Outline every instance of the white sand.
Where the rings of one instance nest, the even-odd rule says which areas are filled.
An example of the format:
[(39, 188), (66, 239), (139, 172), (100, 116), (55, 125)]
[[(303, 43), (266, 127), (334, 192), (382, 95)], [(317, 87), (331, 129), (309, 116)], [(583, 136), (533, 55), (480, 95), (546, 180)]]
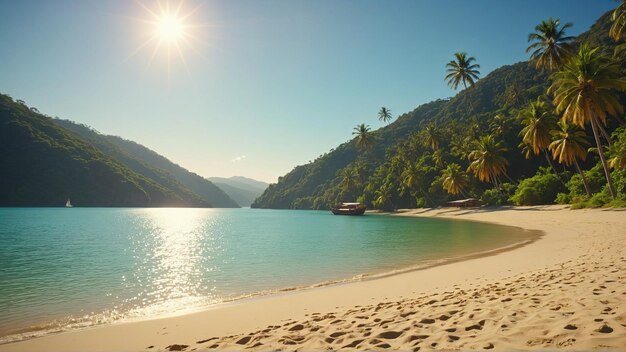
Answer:
[(626, 210), (571, 210), (558, 206), (465, 210), (444, 209), (407, 211), (400, 215), (444, 217), (484, 221), (544, 231), (545, 235), (538, 241), (510, 251), (379, 279), (251, 299), (188, 315), (131, 323), (123, 323), (58, 334), (0, 346), (0, 351), (136, 351), (177, 350), (184, 344), (186, 351), (216, 348), (220, 350), (315, 349), (337, 349), (341, 348), (422, 350), (427, 349), (556, 349), (626, 348)]

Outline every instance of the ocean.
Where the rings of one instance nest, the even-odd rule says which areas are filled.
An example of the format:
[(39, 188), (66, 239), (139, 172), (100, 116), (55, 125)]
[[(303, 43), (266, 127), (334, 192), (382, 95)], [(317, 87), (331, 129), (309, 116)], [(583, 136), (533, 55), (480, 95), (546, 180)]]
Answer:
[(227, 301), (276, 292), (357, 280), (441, 263), (475, 253), (492, 250), (528, 240), (529, 231), (483, 223), (452, 220), (402, 217), (373, 214), (361, 216), (334, 216), (328, 211), (231, 209), (158, 208), (0, 208), (0, 343), (51, 332), (120, 321), (151, 318), (194, 311)]

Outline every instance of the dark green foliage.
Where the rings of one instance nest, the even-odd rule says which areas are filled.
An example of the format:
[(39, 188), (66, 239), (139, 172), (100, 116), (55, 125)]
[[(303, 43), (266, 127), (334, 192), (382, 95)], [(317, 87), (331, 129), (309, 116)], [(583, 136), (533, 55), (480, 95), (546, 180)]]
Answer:
[(199, 199), (185, 199), (171, 190), (163, 187), (157, 183), (136, 173), (70, 132), (54, 124), (50, 118), (36, 112), (4, 95), (0, 95), (0, 185), (0, 206), (62, 206), (69, 197), (74, 204), (81, 206), (210, 206)]
[(492, 206), (498, 206), (510, 204), (509, 201), (510, 198), (514, 193), (516, 189), (516, 186), (510, 183), (503, 183), (500, 188), (492, 188), (485, 191), (482, 195), (480, 199), (483, 205)]
[(186, 199), (195, 199), (210, 204), (215, 207), (238, 207), (237, 203), (231, 199), (220, 189), (211, 182), (198, 175), (187, 170), (155, 152), (139, 144), (117, 136), (103, 135), (84, 125), (65, 120), (55, 119), (52, 121), (60, 126), (69, 130), (93, 145), (107, 155), (113, 158), (135, 172), (160, 184), (164, 187), (172, 190)]
[(511, 202), (516, 205), (530, 205), (551, 204), (555, 202), (557, 194), (565, 190), (565, 187), (559, 177), (552, 172), (549, 168), (540, 168), (535, 176), (522, 180), (518, 186), (514, 194), (510, 199)]
[(8, 96), (0, 94), (0, 190), (0, 206), (63, 206), (69, 197), (75, 206), (179, 206), (208, 207), (213, 206), (213, 198), (205, 198), (192, 191), (167, 172), (135, 157), (110, 141), (119, 137), (103, 136), (88, 128), (65, 121), (54, 120), (31, 109), (21, 102), (15, 102)]
[[(597, 164), (589, 170), (583, 172), (587, 180), (592, 194), (600, 192), (606, 184), (606, 180), (603, 173), (601, 164)], [(577, 174), (574, 174), (567, 183), (566, 185), (570, 195), (573, 198), (582, 198), (586, 196), (584, 187), (581, 176)]]
[(573, 208), (582, 208), (589, 207), (594, 208), (607, 206), (614, 207), (622, 207), (626, 206), (626, 170), (614, 169), (611, 173), (618, 196), (615, 200), (612, 199), (604, 175), (601, 164), (599, 162), (589, 170), (584, 172), (592, 189), (593, 196), (590, 198), (585, 197), (581, 179), (579, 175), (574, 175), (567, 184), (569, 191), (569, 197)]

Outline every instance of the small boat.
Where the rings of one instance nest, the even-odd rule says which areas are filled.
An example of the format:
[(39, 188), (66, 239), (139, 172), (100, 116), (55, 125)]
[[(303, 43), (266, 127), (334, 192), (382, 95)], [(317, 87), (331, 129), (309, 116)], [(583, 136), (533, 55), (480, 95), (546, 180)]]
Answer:
[(332, 213), (335, 215), (363, 215), (367, 207), (359, 203), (341, 203), (331, 208)]
[(73, 206), (71, 203), (69, 198), (68, 198), (66, 203), (65, 206), (67, 208), (72, 208)]

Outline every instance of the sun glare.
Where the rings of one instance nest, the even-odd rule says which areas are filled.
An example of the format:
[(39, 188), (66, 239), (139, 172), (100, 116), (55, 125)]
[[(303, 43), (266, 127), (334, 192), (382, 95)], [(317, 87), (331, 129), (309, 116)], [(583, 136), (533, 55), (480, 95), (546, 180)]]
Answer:
[(156, 28), (157, 34), (161, 40), (168, 42), (172, 42), (177, 40), (181, 38), (184, 34), (184, 26), (181, 20), (171, 15), (166, 14), (157, 21)]
[(203, 25), (190, 23), (191, 16), (198, 10), (199, 6), (190, 10), (185, 8), (184, 1), (165, 0), (165, 1), (155, 1), (152, 6), (147, 6), (140, 1), (137, 2), (149, 17), (145, 18), (134, 18), (138, 21), (147, 25), (147, 36), (145, 41), (135, 50), (131, 56), (147, 47), (152, 46), (152, 52), (148, 64), (149, 68), (157, 55), (163, 55), (167, 61), (168, 77), (173, 60), (180, 61), (186, 66), (186, 61), (183, 52), (184, 49), (190, 49), (197, 50), (192, 46), (200, 40), (194, 35), (193, 30), (203, 27)]

